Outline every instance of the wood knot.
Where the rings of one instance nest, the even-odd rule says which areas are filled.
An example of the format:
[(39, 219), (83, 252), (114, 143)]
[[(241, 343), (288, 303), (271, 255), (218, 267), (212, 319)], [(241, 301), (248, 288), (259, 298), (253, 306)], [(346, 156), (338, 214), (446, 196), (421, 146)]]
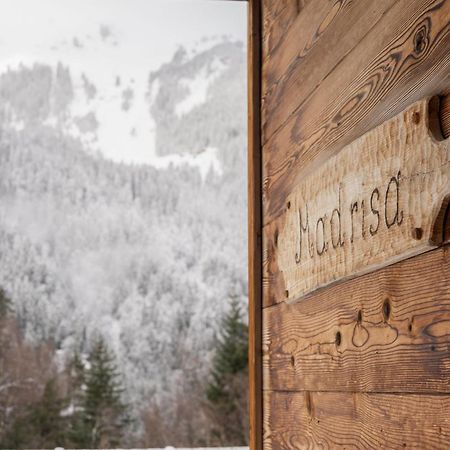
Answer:
[(414, 50), (416, 54), (420, 54), (423, 53), (426, 48), (428, 44), (428, 34), (426, 26), (421, 26), (417, 31), (414, 36)]
[(413, 239), (417, 240), (421, 240), (423, 236), (423, 229), (421, 228), (413, 228), (412, 233), (412, 235)]
[(278, 243), (279, 233), (278, 229), (276, 229), (274, 235), (274, 243), (275, 247), (278, 247)]
[(335, 338), (335, 342), (336, 346), (340, 346), (341, 344), (342, 338), (341, 333), (339, 330), (336, 334)]
[(386, 299), (383, 304), (383, 306), (382, 308), (384, 320), (386, 321), (389, 319), (391, 312), (391, 306), (389, 300), (390, 299)]
[(420, 113), (418, 112), (414, 112), (412, 115), (412, 122), (416, 125), (418, 125), (420, 122)]
[(289, 200), (286, 205), (287, 209), (289, 210), (291, 207), (291, 203)]

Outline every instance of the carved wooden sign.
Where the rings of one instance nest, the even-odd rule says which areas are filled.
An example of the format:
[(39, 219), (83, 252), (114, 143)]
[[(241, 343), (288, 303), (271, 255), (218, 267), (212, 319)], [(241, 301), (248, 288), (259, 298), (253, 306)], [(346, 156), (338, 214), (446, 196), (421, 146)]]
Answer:
[(438, 217), (443, 214), (442, 209), (448, 201), (450, 190), (450, 143), (446, 140), (439, 140), (438, 132), (430, 132), (434, 125), (433, 104), (427, 100), (423, 100), (402, 113), (371, 131), (349, 145), (306, 179), (289, 195), (286, 207), (285, 224), (279, 235), (278, 244), (278, 265), (284, 276), (288, 301), (295, 301), (309, 293), (338, 281), (359, 275), (426, 251), (440, 244), (440, 227)]

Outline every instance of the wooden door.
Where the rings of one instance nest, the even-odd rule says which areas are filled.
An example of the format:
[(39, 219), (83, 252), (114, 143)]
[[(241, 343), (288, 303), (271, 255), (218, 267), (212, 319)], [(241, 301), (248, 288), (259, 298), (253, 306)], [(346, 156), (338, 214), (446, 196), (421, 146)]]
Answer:
[(251, 399), (253, 448), (421, 448), (450, 448), (450, 254), (449, 241), (450, 158), (449, 121), (450, 63), (450, 0), (264, 0), (250, 2), (250, 248), (251, 330)]

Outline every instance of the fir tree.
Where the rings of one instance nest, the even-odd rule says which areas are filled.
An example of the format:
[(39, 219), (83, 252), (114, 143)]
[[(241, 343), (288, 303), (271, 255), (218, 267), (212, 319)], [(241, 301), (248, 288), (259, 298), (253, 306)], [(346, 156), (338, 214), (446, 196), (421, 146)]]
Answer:
[(82, 404), (82, 410), (74, 427), (73, 442), (81, 446), (92, 448), (105, 448), (119, 445), (123, 436), (124, 429), (128, 422), (126, 408), (121, 399), (123, 391), (121, 386), (120, 377), (116, 367), (114, 355), (108, 349), (103, 339), (99, 338), (95, 344), (89, 356), (89, 367), (84, 374), (85, 378), (84, 393)]
[(53, 448), (66, 445), (66, 437), (67, 421), (61, 414), (64, 404), (64, 400), (59, 396), (55, 380), (49, 380), (45, 387), (43, 395), (40, 401), (31, 407), (29, 413), (18, 418), (13, 424), (0, 444), (2, 448)]
[(222, 445), (244, 445), (247, 441), (246, 431), (247, 411), (247, 382), (248, 360), (248, 326), (244, 323), (239, 305), (236, 299), (232, 299), (229, 312), (224, 317), (221, 324), (221, 331), (217, 343), (211, 374), (211, 381), (208, 386), (206, 394), (208, 399), (211, 404), (216, 424), (214, 433), (218, 439), (218, 443)]

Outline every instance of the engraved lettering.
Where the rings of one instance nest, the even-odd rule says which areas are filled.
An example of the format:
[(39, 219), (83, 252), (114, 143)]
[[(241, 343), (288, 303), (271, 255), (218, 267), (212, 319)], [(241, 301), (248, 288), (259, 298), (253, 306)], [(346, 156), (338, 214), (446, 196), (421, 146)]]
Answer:
[[(332, 246), (335, 250), (339, 246), (343, 247), (344, 243), (342, 237), (342, 233), (341, 210), (341, 186), (339, 186), (338, 197), (338, 208), (334, 208), (332, 212), (330, 221), (331, 233), (331, 240)], [(337, 240), (334, 239), (336, 227), (335, 221), (335, 217), (337, 217), (338, 224), (337, 227)]]
[[(378, 187), (368, 191), (362, 187), (359, 196), (355, 198), (354, 187), (351, 192), (352, 200), (348, 205), (344, 205), (346, 190), (346, 186), (343, 182), (338, 185), (337, 205), (332, 209), (329, 215), (323, 211), (317, 211), (323, 214), (312, 215), (311, 203), (306, 203), (304, 207), (297, 209), (297, 241), (295, 260), (298, 265), (305, 257), (313, 258), (324, 254), (331, 250), (337, 252), (343, 247), (346, 241), (354, 245), (361, 239), (365, 240), (375, 236), (383, 225), (389, 230), (396, 223), (399, 227), (403, 222), (403, 212), (400, 207), (401, 191), (401, 173), (399, 170), (396, 175), (389, 178), (382, 188)], [(384, 209), (384, 221), (381, 215)]]
[(306, 233), (308, 240), (308, 247), (310, 250), (310, 255), (312, 258), (311, 249), (311, 243), (309, 225), (309, 218), (308, 205), (306, 204), (306, 223), (307, 224), (303, 225), (302, 217), (302, 213), (300, 207), (298, 210), (298, 226), (299, 234), (298, 232), (299, 239), (298, 250), (295, 256), (296, 263), (300, 263), (302, 256), (302, 252), (303, 234)]
[(361, 202), (362, 221), (362, 237), (364, 240), (366, 235), (365, 228), (365, 202), (363, 199)]
[[(323, 254), (327, 249), (328, 245), (326, 241), (325, 230), (325, 226), (324, 217), (322, 217), (317, 221), (316, 228), (316, 241), (317, 253), (319, 256)], [(319, 228), (323, 229), (321, 233), (322, 237), (322, 244), (320, 250), (319, 247), (320, 247), (319, 242)]]
[[(396, 223), (399, 225), (403, 222), (403, 211), (399, 212), (399, 204), (400, 174), (401, 174), (399, 170), (397, 177), (391, 177), (386, 190), (385, 199), (385, 222), (388, 229)], [(395, 214), (393, 215), (392, 220), (389, 220), (388, 214), (388, 210), (392, 208), (393, 204), (394, 206)], [(390, 197), (391, 187), (391, 186), (395, 185), (395, 199), (392, 199), (392, 194)]]
[(373, 237), (377, 232), (380, 224), (380, 215), (379, 211), (374, 205), (374, 199), (375, 193), (377, 198), (376, 201), (379, 202), (380, 194), (378, 188), (375, 188), (372, 192), (370, 200), (370, 205), (372, 213), (377, 216), (377, 223), (375, 228), (372, 223), (369, 228), (370, 233)]
[(355, 211), (358, 212), (358, 203), (357, 201), (353, 203), (352, 203), (350, 208), (351, 214), (351, 235), (350, 242), (353, 243), (354, 239), (354, 213)]

